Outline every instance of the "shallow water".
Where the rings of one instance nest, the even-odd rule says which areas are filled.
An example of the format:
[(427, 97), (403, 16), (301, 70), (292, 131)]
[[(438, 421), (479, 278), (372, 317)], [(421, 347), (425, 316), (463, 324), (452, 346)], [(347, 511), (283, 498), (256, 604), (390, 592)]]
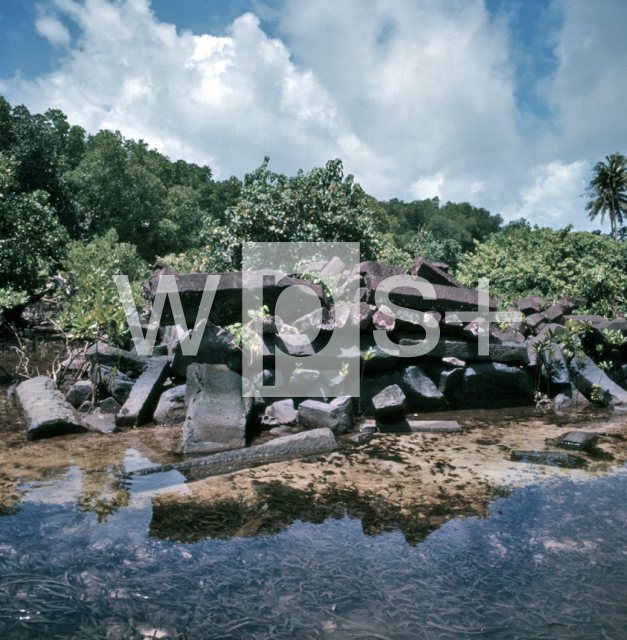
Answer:
[[(173, 459), (174, 430), (151, 427), (125, 431), (113, 437), (91, 432), (27, 444), (22, 425), (0, 391), (0, 638), (102, 638), (107, 640), (164, 637), (189, 639), (208, 638), (617, 638), (627, 638), (627, 467), (625, 418), (597, 411), (562, 417), (525, 410), (455, 414), (465, 433), (453, 436), (380, 436), (367, 446), (344, 450), (322, 459), (261, 467), (229, 476), (189, 482), (176, 471), (121, 480), (125, 472)], [(552, 449), (554, 437), (574, 426), (609, 432), (599, 443), (606, 457), (585, 455), (583, 470), (562, 469), (510, 461), (511, 449)]]
[[(183, 543), (150, 538), (151, 499), (157, 492), (187, 490), (178, 471), (133, 479), (128, 488), (129, 502), (100, 523), (97, 515), (77, 508), (75, 499), (82, 471), (72, 466), (62, 478), (21, 486), (24, 494), (18, 511), (0, 519), (0, 629), (2, 638), (142, 638), (146, 637), (217, 638), (461, 638), (481, 636), (504, 638), (624, 638), (627, 631), (627, 501), (627, 467), (596, 479), (555, 478), (541, 486), (528, 486), (491, 502), (488, 517), (449, 521), (413, 547), (397, 532), (365, 537), (360, 521), (346, 516), (314, 524), (297, 521), (277, 535)], [(127, 469), (146, 462), (131, 450), (126, 461)]]

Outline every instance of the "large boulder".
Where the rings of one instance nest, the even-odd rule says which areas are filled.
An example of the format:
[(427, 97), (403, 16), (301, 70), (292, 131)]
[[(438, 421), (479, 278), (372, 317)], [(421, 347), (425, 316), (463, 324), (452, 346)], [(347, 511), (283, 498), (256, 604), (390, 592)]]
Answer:
[(26, 424), (28, 440), (34, 440), (61, 435), (86, 431), (85, 427), (75, 410), (65, 399), (63, 395), (58, 389), (56, 383), (50, 378), (46, 376), (38, 376), (22, 382), (16, 387), (16, 394), (22, 418)]
[(627, 392), (614, 382), (586, 355), (582, 361), (575, 357), (571, 364), (571, 372), (572, 380), (582, 393), (589, 399), (593, 399), (602, 404), (614, 406), (617, 405), (627, 406)]
[(185, 399), (186, 391), (186, 385), (180, 385), (167, 390), (161, 396), (154, 413), (153, 420), (155, 424), (164, 426), (183, 425), (186, 415)]
[(482, 363), (470, 365), (466, 368), (462, 379), (453, 392), (451, 400), (456, 409), (500, 408), (532, 405), (534, 401), (534, 390), (527, 370), (498, 363)]
[(442, 410), (447, 408), (448, 404), (443, 394), (419, 366), (409, 366), (401, 372), (397, 372), (396, 377), (397, 383), (407, 398), (407, 410), (432, 411)]
[(207, 453), (218, 450), (233, 449), (245, 446), (247, 426), (253, 406), (253, 398), (242, 397), (242, 377), (224, 365), (200, 364), (195, 363), (188, 367), (186, 394), (187, 413), (184, 425), (181, 449), (182, 453)]
[(152, 357), (147, 367), (134, 385), (128, 398), (116, 416), (116, 424), (120, 426), (139, 426), (151, 421), (165, 381), (170, 373), (170, 365), (168, 357)]

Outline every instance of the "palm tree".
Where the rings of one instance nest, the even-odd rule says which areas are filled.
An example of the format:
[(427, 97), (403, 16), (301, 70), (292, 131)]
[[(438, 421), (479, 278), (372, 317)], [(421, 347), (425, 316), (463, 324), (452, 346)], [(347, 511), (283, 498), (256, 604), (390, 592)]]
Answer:
[(598, 162), (593, 169), (595, 174), (586, 191), (590, 200), (586, 206), (591, 221), (600, 213), (602, 223), (606, 213), (610, 219), (612, 236), (617, 239), (618, 223), (623, 223), (623, 216), (627, 217), (627, 158), (618, 153), (606, 157), (606, 162)]

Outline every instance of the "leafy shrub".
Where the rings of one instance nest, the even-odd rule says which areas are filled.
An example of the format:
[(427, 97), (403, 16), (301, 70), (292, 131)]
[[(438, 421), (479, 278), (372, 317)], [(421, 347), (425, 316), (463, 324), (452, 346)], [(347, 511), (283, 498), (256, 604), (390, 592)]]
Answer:
[(325, 168), (315, 168), (306, 174), (302, 171), (290, 178), (267, 170), (268, 158), (263, 163), (253, 174), (247, 174), (239, 203), (226, 211), (224, 225), (217, 224), (214, 217), (206, 218), (201, 237), (206, 249), (197, 257), (196, 268), (201, 271), (220, 271), (237, 270), (241, 264), (241, 245), (242, 241), (271, 242), (360, 242), (364, 258), (378, 258), (382, 249), (373, 222), (366, 194), (350, 175), (344, 178), (341, 160), (328, 161)]
[(126, 344), (130, 334), (113, 276), (118, 275), (127, 275), (131, 284), (135, 300), (140, 299), (142, 283), (151, 276), (147, 263), (140, 258), (134, 245), (118, 241), (117, 231), (112, 229), (103, 236), (97, 237), (88, 244), (77, 241), (69, 242), (67, 259), (64, 264), (70, 280), (77, 289), (69, 298), (64, 323), (74, 339), (104, 339), (122, 346)]
[(475, 253), (463, 256), (456, 275), (464, 285), (476, 287), (478, 278), (485, 277), (490, 279), (491, 292), (498, 296), (521, 297), (533, 294), (553, 301), (562, 296), (583, 297), (589, 302), (586, 311), (610, 316), (625, 313), (627, 309), (627, 243), (619, 242), (607, 236), (584, 232), (572, 232), (572, 224), (564, 229), (555, 231), (549, 228), (532, 228), (527, 224), (517, 224), (506, 228), (501, 234), (494, 234), (484, 243), (476, 243)]

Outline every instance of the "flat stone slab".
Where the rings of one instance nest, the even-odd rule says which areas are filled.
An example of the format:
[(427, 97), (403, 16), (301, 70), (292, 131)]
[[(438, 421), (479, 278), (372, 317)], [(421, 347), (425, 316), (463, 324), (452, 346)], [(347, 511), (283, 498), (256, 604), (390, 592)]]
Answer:
[(22, 382), (16, 387), (16, 395), (23, 420), (27, 427), (27, 440), (34, 440), (72, 433), (85, 432), (86, 428), (73, 407), (67, 402), (54, 381), (46, 376), (38, 376)]
[(152, 466), (132, 472), (132, 475), (146, 475), (158, 472), (166, 472), (174, 469), (181, 471), (202, 468), (204, 475), (215, 475), (231, 472), (254, 463), (259, 463), (263, 464), (282, 461), (305, 456), (322, 454), (330, 452), (337, 448), (337, 441), (329, 428), (321, 428), (280, 437), (261, 445), (239, 450), (221, 452), (186, 462)]
[(538, 464), (568, 468), (580, 468), (588, 466), (587, 461), (577, 456), (564, 452), (547, 452), (514, 450), (511, 454), (511, 459), (517, 461)]
[(594, 448), (598, 440), (598, 434), (581, 431), (571, 431), (561, 436), (559, 440), (559, 446), (569, 449), (584, 450), (589, 450)]
[(113, 414), (104, 414), (97, 410), (84, 416), (83, 417), (83, 422), (90, 430), (97, 431), (109, 435), (115, 433), (117, 427), (114, 421), (116, 416)]
[[(208, 320), (220, 326), (242, 321), (242, 272), (219, 273), (220, 277)], [(195, 325), (198, 310), (204, 290), (207, 274), (197, 273), (175, 274), (177, 285), (183, 310), (188, 327)], [(297, 284), (309, 288), (319, 299), (322, 306), (327, 307), (328, 303), (321, 287), (308, 281), (289, 277), (285, 277), (278, 282), (274, 283), (274, 278), (264, 279), (263, 296), (264, 304), (269, 305), (272, 314), (278, 298), (283, 291), (290, 286)], [(175, 323), (170, 304), (166, 298), (160, 325), (174, 325)], [(154, 303), (160, 275), (154, 275), (148, 283), (149, 293)]]
[(128, 398), (116, 418), (116, 424), (120, 426), (139, 426), (151, 421), (160, 396), (163, 385), (170, 372), (169, 359), (165, 357), (151, 358), (147, 367), (133, 387)]
[[(433, 358), (455, 358), (463, 361), (480, 362), (488, 361), (506, 364), (508, 363), (529, 364), (529, 356), (526, 343), (517, 341), (501, 341), (489, 343), (489, 355), (479, 355), (477, 343), (451, 338), (441, 338), (437, 344), (427, 355)], [(414, 345), (421, 341), (407, 336), (399, 340), (399, 345)]]
[(420, 421), (414, 420), (409, 420), (408, 423), (412, 432), (415, 433), (458, 433), (463, 430), (457, 421), (449, 420)]

